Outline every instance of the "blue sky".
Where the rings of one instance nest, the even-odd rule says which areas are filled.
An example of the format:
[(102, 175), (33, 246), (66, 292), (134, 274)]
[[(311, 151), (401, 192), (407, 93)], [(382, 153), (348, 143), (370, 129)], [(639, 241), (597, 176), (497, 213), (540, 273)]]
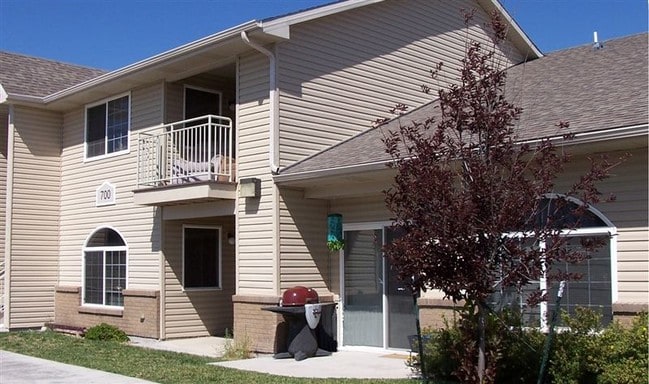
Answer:
[[(247, 21), (279, 15), (331, 2), (331, 0), (63, 0), (0, 0), (0, 50), (20, 53), (104, 69), (113, 70)], [(543, 53), (591, 42), (595, 30), (601, 40), (648, 31), (648, 0), (501, 0), (504, 6)]]

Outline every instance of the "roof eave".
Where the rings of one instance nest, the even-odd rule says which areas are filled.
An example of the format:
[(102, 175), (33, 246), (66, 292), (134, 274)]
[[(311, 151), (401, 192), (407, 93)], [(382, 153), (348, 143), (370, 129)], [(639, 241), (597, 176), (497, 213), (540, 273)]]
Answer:
[(10, 93), (7, 93), (4, 89), (0, 83), (0, 104), (11, 104), (22, 105), (39, 106), (43, 106), (44, 104), (43, 98), (39, 96), (26, 95)]
[(387, 165), (392, 160), (383, 160), (374, 162), (338, 167), (308, 171), (285, 174), (280, 173), (273, 176), (273, 180), (279, 184), (286, 182), (299, 181), (329, 177), (350, 174), (387, 169)]
[(1, 83), (0, 85), (0, 104), (4, 103), (7, 101), (8, 95)]
[[(566, 139), (562, 136), (555, 136), (548, 138), (557, 145), (567, 145), (571, 146), (575, 145), (590, 144), (597, 142), (627, 139), (648, 135), (649, 123), (648, 123), (590, 132), (577, 133), (572, 139)], [(367, 163), (307, 171), (285, 174), (281, 173), (273, 176), (273, 180), (279, 184), (300, 181), (312, 180), (335, 176), (338, 176), (386, 169), (388, 164), (393, 160), (384, 160)], [(530, 143), (536, 143), (544, 138), (536, 138), (519, 142), (519, 144)]]

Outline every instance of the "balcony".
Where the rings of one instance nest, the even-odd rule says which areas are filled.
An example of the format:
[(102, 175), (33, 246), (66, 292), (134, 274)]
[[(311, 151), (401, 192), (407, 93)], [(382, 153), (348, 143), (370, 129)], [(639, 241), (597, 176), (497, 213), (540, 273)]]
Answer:
[(139, 204), (152, 205), (168, 205), (236, 198), (235, 170), (236, 164), (233, 154), (233, 129), (231, 119), (221, 116), (208, 115), (156, 127), (138, 134), (137, 163), (137, 188), (135, 192), (135, 202)]

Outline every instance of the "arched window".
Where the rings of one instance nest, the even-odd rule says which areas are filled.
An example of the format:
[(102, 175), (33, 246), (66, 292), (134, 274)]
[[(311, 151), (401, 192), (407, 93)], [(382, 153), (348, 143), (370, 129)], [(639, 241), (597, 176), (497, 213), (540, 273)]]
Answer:
[[(573, 315), (577, 307), (586, 307), (601, 313), (603, 325), (612, 322), (612, 304), (615, 293), (614, 288), (616, 280), (616, 229), (610, 221), (600, 212), (590, 205), (587, 210), (579, 219), (571, 212), (583, 204), (574, 198), (567, 198), (567, 203), (559, 208), (560, 213), (556, 213), (557, 195), (547, 195), (540, 204), (541, 209), (536, 219), (544, 222), (548, 220), (548, 212), (554, 212), (554, 223), (557, 229), (562, 229), (562, 235), (567, 237), (566, 248), (582, 248), (582, 241), (596, 238), (603, 241), (604, 245), (592, 251), (588, 251), (588, 259), (578, 263), (555, 263), (552, 268), (564, 272), (581, 274), (582, 278), (578, 280), (567, 281), (559, 307)], [(548, 301), (525, 315), (530, 322), (541, 321), (541, 327), (545, 327), (555, 306), (559, 283), (554, 281), (551, 286), (543, 278), (538, 281), (529, 290), (539, 288), (548, 292)], [(534, 245), (544, 249), (548, 244), (542, 243)]]
[(113, 229), (104, 227), (97, 230), (88, 238), (83, 250), (84, 267), (83, 286), (83, 303), (101, 305), (123, 307), (123, 302), (122, 290), (126, 288), (127, 256), (127, 246), (121, 235)]

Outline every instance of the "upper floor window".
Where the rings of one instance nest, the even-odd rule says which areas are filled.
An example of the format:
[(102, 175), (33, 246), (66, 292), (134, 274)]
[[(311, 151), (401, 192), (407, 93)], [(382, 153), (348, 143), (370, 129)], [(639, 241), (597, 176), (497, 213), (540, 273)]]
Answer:
[(85, 132), (86, 158), (93, 158), (128, 150), (129, 129), (130, 121), (130, 98), (128, 94), (120, 97), (87, 107), (86, 112), (86, 130)]
[(87, 241), (83, 251), (84, 255), (84, 272), (83, 303), (111, 306), (123, 306), (123, 296), (122, 292), (126, 287), (127, 257), (127, 246), (121, 235), (111, 228), (101, 228), (94, 232)]

